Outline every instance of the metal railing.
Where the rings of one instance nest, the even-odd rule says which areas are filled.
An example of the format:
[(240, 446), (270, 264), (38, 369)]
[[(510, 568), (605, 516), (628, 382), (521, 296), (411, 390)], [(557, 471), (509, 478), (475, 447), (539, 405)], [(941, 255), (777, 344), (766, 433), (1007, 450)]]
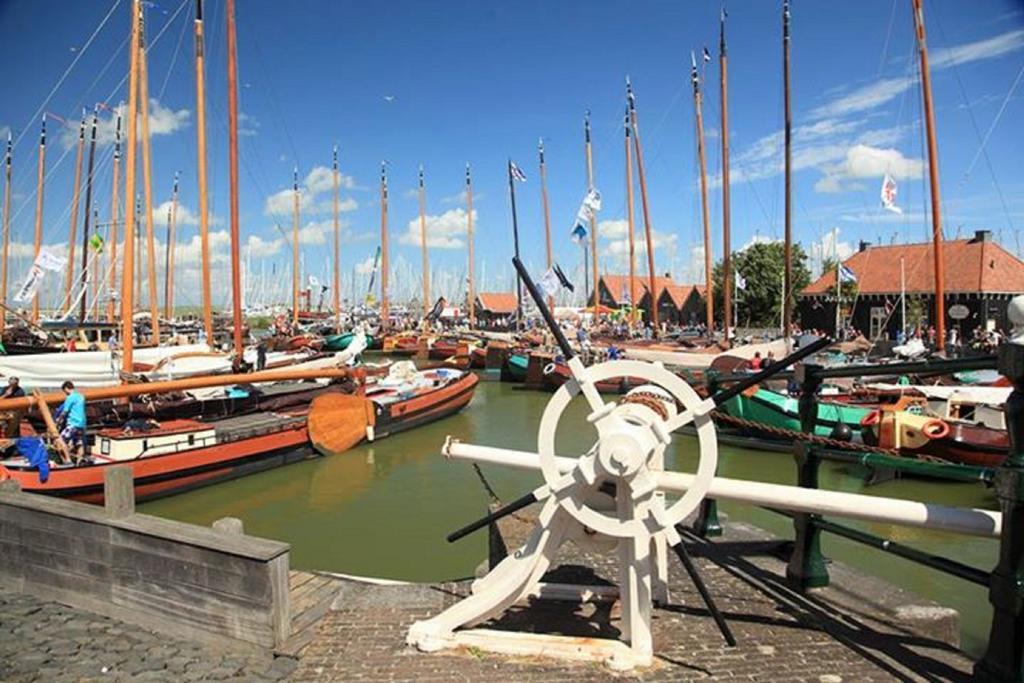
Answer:
[[(975, 664), (974, 674), (979, 680), (1024, 682), (1024, 346), (1008, 343), (1000, 347), (997, 355), (949, 360), (931, 360), (880, 365), (853, 365), (830, 367), (808, 364), (797, 367), (794, 376), (800, 386), (798, 408), (801, 430), (809, 438), (793, 442), (792, 448), (797, 468), (797, 486), (818, 489), (820, 465), (825, 460), (860, 461), (864, 464), (889, 467), (912, 474), (924, 463), (912, 459), (874, 454), (837, 454), (811, 440), (817, 421), (821, 385), (825, 379), (904, 374), (921, 375), (945, 374), (967, 370), (996, 369), (1013, 383), (1014, 389), (1006, 402), (1005, 413), (1010, 445), (1008, 458), (985, 479), (990, 479), (1000, 503), (1003, 519), (998, 563), (991, 573), (826, 519), (817, 514), (784, 512), (771, 508), (765, 508), (793, 519), (795, 537), (786, 572), (788, 581), (802, 589), (827, 586), (830, 578), (820, 544), (821, 532), (827, 532), (888, 553), (975, 584), (988, 586), (993, 615), (986, 654)], [(704, 500), (693, 528), (704, 537), (721, 535), (715, 500)], [(711, 377), (715, 383), (733, 382), (746, 375)]]

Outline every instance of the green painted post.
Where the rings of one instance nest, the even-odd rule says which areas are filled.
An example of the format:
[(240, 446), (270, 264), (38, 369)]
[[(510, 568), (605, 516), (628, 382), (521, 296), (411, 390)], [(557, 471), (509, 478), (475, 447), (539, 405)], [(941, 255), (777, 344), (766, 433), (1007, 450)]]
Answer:
[[(787, 580), (801, 589), (823, 587), (829, 585), (829, 576), (820, 545), (821, 529), (814, 523), (818, 516), (808, 513), (797, 513), (794, 517), (795, 541), (786, 572)], [(799, 410), (802, 432), (814, 434), (818, 410), (818, 391), (822, 381), (816, 373), (820, 366), (808, 364), (802, 364), (796, 367), (796, 378), (801, 384), (801, 394), (799, 400)], [(810, 444), (802, 441), (794, 441), (794, 456), (797, 464), (798, 486), (806, 488), (818, 488), (819, 467), (821, 461)]]
[(1011, 448), (1009, 457), (996, 472), (994, 486), (1001, 505), (1003, 520), (999, 561), (991, 576), (989, 599), (993, 607), (993, 619), (986, 653), (973, 670), (978, 680), (1024, 682), (1024, 345), (1006, 342), (998, 350), (998, 371), (1013, 383), (1014, 389), (1005, 403), (1005, 414)]
[[(706, 497), (701, 503), (693, 527), (693, 532), (702, 538), (717, 537), (722, 536), (723, 530), (718, 515), (717, 501)], [(719, 391), (718, 372), (709, 369), (706, 374), (708, 394), (713, 395)], [(716, 467), (716, 477), (718, 472)]]

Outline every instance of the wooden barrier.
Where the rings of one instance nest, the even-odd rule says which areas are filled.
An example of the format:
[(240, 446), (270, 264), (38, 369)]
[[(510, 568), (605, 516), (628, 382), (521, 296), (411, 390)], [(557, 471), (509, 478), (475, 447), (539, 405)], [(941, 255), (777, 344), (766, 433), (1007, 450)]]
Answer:
[(289, 574), (289, 544), (242, 535), (240, 521), (218, 521), (213, 529), (135, 513), (130, 470), (115, 466), (106, 473), (106, 508), (19, 491), (15, 482), (7, 481), (0, 485), (0, 580), (10, 590), (29, 593), (178, 637), (210, 644), (268, 652), (283, 645), (290, 635)]

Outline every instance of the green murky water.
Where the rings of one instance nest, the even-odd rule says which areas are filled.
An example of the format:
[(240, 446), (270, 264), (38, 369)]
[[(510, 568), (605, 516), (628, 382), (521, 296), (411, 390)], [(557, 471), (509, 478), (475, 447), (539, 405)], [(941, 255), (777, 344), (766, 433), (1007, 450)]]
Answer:
[[(486, 553), (484, 532), (450, 545), (444, 541), (445, 534), (482, 514), (488, 499), (473, 469), (468, 463), (446, 461), (438, 452), (447, 434), (468, 442), (534, 451), (537, 429), (548, 395), (493, 381), (481, 381), (471, 407), (457, 415), (419, 429), (356, 448), (342, 456), (316, 459), (142, 505), (142, 512), (206, 525), (223, 516), (242, 518), (247, 533), (292, 543), (292, 568), (320, 569), (350, 574), (420, 581), (469, 576)], [(822, 539), (826, 555), (961, 611), (964, 648), (978, 655), (987, 639), (990, 610), (985, 589), (909, 562), (827, 534)], [(998, 548), (995, 541), (879, 524), (850, 523), (860, 529), (987, 570), (995, 566)], [(901, 480), (873, 486), (866, 491), (878, 495), (995, 509), (995, 495), (980, 484)], [(724, 476), (794, 484), (795, 467), (790, 455), (723, 447), (720, 454), (720, 473)], [(485, 465), (484, 474), (503, 500), (512, 500), (540, 484), (540, 474)], [(582, 399), (571, 405), (556, 442), (559, 453), (582, 452), (594, 435), (584, 421)], [(791, 521), (748, 505), (726, 504), (723, 511), (732, 517), (749, 521), (782, 537), (792, 538)], [(863, 491), (862, 470), (828, 463), (821, 472), (821, 487), (850, 492)], [(679, 470), (693, 471), (695, 439), (680, 437), (668, 457)]]

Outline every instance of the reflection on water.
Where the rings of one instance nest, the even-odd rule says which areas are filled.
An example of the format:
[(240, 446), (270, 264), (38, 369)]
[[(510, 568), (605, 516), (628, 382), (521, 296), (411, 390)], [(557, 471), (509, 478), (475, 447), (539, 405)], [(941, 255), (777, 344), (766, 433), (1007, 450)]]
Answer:
[[(438, 454), (446, 434), (470, 442), (535, 451), (537, 430), (548, 395), (482, 380), (470, 407), (454, 417), (354, 449), (340, 456), (316, 459), (139, 506), (142, 512), (207, 525), (224, 515), (242, 518), (247, 533), (292, 543), (292, 567), (420, 581), (468, 576), (486, 554), (486, 534), (479, 533), (452, 544), (445, 543), (445, 534), (484, 513), (488, 500), (470, 464), (447, 461)], [(965, 646), (976, 655), (986, 639), (990, 613), (985, 589), (826, 534), (822, 539), (826, 554), (961, 611)], [(993, 541), (881, 524), (849, 522), (854, 527), (988, 570), (996, 564), (997, 544)], [(900, 480), (869, 487), (871, 494), (968, 506), (996, 508), (995, 496), (979, 484)], [(724, 476), (790, 484), (795, 483), (795, 466), (790, 455), (721, 447), (719, 472)], [(585, 421), (586, 408), (579, 399), (569, 407), (556, 437), (557, 452), (564, 454), (582, 453), (591, 446), (596, 433)], [(485, 465), (485, 476), (504, 501), (512, 500), (540, 484), (540, 474)], [(782, 537), (792, 538), (792, 523), (785, 518), (747, 505), (725, 504), (724, 511), (735, 518), (747, 520)], [(820, 477), (822, 489), (863, 492), (862, 471), (849, 465), (825, 464)], [(696, 439), (679, 437), (666, 457), (670, 467), (693, 472), (697, 463)]]

